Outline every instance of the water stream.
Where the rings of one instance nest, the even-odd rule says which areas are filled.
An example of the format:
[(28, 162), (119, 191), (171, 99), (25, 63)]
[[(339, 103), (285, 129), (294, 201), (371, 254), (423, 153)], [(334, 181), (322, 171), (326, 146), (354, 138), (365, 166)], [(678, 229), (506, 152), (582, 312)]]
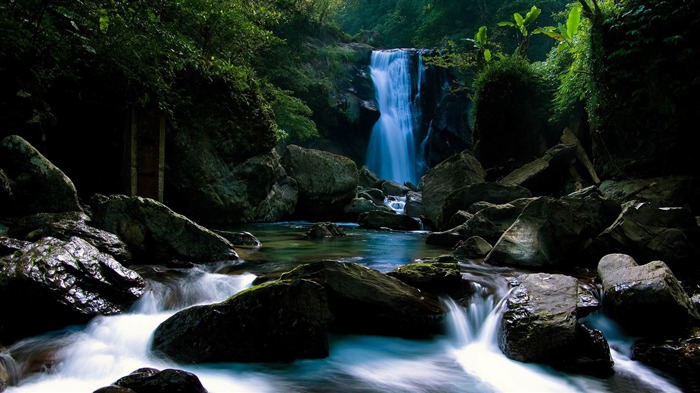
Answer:
[[(259, 249), (259, 260), (239, 264), (196, 267), (192, 269), (151, 269), (148, 293), (129, 312), (122, 315), (96, 318), (85, 326), (77, 326), (43, 336), (25, 340), (10, 347), (10, 352), (24, 359), (23, 365), (50, 358), (50, 367), (23, 380), (20, 385), (7, 389), (10, 393), (49, 392), (92, 392), (142, 367), (183, 369), (195, 373), (211, 393), (250, 392), (406, 392), (417, 393), (470, 392), (479, 393), (504, 392), (678, 392), (671, 383), (626, 356), (622, 344), (628, 337), (604, 327), (613, 344), (616, 376), (605, 379), (562, 373), (540, 365), (519, 363), (508, 359), (498, 349), (498, 328), (503, 300), (509, 291), (498, 270), (485, 266), (465, 264), (461, 265), (465, 279), (473, 280), (474, 295), (464, 306), (449, 298), (442, 299), (450, 311), (446, 323), (446, 334), (430, 340), (411, 340), (387, 337), (331, 335), (330, 356), (324, 359), (268, 364), (210, 364), (197, 366), (178, 364), (152, 356), (148, 350), (151, 335), (159, 324), (177, 311), (192, 305), (219, 302), (251, 285), (257, 274), (252, 272), (255, 264), (273, 264), (279, 268), (286, 268), (297, 263)], [(309, 227), (304, 222), (259, 226), (267, 231), (255, 231), (256, 226), (248, 228), (265, 244), (280, 242), (279, 237), (295, 225), (301, 233)], [(425, 249), (423, 232), (400, 233), (392, 248), (408, 248), (418, 257), (438, 251)], [(383, 248), (381, 238), (375, 239), (376, 232), (351, 227), (355, 237), (348, 249), (354, 250)], [(306, 240), (310, 244), (302, 260), (313, 254), (317, 260), (325, 258), (331, 244), (346, 247), (342, 244)], [(402, 256), (395, 255), (378, 264), (371, 259), (359, 257), (356, 261), (387, 270), (409, 262)], [(608, 323), (604, 316), (590, 317), (590, 324), (602, 326)]]

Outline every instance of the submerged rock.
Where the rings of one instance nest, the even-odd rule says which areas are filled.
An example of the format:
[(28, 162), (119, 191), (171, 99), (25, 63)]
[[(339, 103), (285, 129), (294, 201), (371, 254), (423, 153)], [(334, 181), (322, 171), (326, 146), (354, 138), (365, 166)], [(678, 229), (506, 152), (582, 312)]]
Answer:
[[(144, 294), (146, 283), (137, 273), (125, 268), (110, 256), (101, 252), (84, 240), (74, 237), (67, 241), (48, 237), (27, 245), (21, 250), (0, 259), (0, 298), (5, 299), (3, 308), (6, 316), (0, 322), (0, 342), (38, 334), (74, 324), (81, 324), (98, 315), (112, 315), (125, 311)], [(30, 314), (31, 318), (21, 317)]]
[(306, 280), (283, 280), (268, 283), (246, 290), (221, 303), (203, 306), (196, 306), (180, 311), (159, 325), (153, 335), (151, 351), (176, 361), (186, 363), (290, 361), (305, 358), (322, 358), (328, 355), (327, 327), (332, 318), (329, 308), (326, 292), (320, 284)]
[(643, 363), (669, 374), (679, 381), (684, 391), (696, 391), (700, 383), (700, 332), (697, 327), (692, 330), (677, 337), (670, 337), (663, 339), (643, 339), (636, 342), (632, 348), (632, 359)]

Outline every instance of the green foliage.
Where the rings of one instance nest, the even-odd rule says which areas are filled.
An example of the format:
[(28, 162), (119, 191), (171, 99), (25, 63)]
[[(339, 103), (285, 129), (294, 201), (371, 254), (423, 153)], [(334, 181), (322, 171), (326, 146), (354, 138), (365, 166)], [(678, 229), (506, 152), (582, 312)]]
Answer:
[[(517, 12), (513, 14), (514, 22), (506, 21), (499, 22), (497, 26), (505, 26), (515, 28), (519, 33), (519, 44), (514, 54), (525, 57), (526, 56), (528, 47), (530, 33), (529, 28), (537, 19), (541, 13), (542, 10), (533, 5), (524, 18), (520, 13)], [(538, 32), (540, 30), (535, 29), (534, 32)]]
[(278, 140), (283, 140), (302, 141), (314, 137), (318, 137), (318, 133), (315, 122), (311, 121), (312, 110), (300, 99), (291, 95), (290, 92), (281, 90), (272, 85), (267, 84), (266, 94), (276, 116), (276, 131)]

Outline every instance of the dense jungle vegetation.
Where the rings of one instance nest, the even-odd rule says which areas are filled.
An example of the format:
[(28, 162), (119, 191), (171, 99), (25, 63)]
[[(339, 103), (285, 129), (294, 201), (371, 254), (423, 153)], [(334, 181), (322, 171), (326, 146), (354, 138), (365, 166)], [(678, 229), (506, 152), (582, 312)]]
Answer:
[[(696, 0), (585, 0), (495, 1), (473, 0), (132, 0), (2, 0), (0, 10), (0, 134), (21, 133), (38, 144), (77, 116), (111, 118), (134, 107), (164, 112), (173, 127), (245, 126), (248, 120), (269, 131), (265, 146), (281, 140), (296, 141), (323, 136), (332, 123), (323, 120), (335, 108), (337, 90), (345, 87), (347, 65), (363, 59), (368, 53), (352, 49), (350, 43), (359, 42), (376, 47), (440, 47), (444, 56), (433, 63), (459, 69), (465, 86), (476, 100), (488, 96), (496, 107), (508, 101), (510, 84), (489, 83), (506, 73), (525, 84), (543, 103), (543, 107), (525, 111), (559, 130), (566, 125), (579, 129), (605, 146), (605, 155), (624, 157), (623, 162), (610, 162), (603, 168), (612, 174), (622, 174), (627, 164), (641, 164), (645, 159), (625, 156), (631, 144), (652, 155), (660, 142), (665, 144), (661, 169), (691, 164), (687, 144), (679, 142), (693, 127), (698, 107), (698, 51), (692, 40), (700, 35), (700, 19)], [(572, 9), (576, 15), (576, 29), (572, 25)], [(641, 140), (653, 136), (648, 146)]]

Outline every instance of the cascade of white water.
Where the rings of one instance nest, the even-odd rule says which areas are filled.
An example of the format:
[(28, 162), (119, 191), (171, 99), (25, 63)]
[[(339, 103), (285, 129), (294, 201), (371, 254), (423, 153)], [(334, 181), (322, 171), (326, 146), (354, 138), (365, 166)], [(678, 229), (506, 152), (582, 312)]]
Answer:
[(414, 128), (415, 116), (412, 101), (412, 89), (409, 52), (405, 50), (392, 50), (388, 51), (374, 51), (371, 56), (370, 72), (375, 88), (379, 110), (381, 114), (379, 119), (373, 128), (367, 153), (366, 165), (382, 179), (395, 181), (400, 183), (409, 182), (417, 184), (418, 180), (416, 157), (416, 147), (414, 141)]

